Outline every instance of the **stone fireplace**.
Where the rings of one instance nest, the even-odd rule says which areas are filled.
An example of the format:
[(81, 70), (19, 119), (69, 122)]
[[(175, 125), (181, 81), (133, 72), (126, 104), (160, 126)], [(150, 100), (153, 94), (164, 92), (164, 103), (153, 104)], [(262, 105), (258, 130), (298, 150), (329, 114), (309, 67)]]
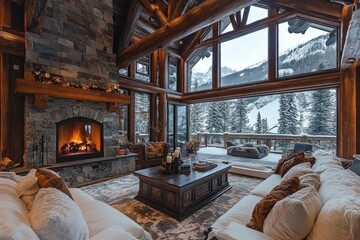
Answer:
[(64, 162), (73, 160), (88, 159), (88, 158), (101, 157), (103, 156), (103, 124), (92, 119), (81, 117), (76, 117), (67, 119), (60, 122), (56, 123), (56, 162)]
[(114, 156), (115, 152), (118, 147), (119, 137), (118, 131), (119, 127), (118, 114), (108, 112), (105, 103), (100, 103), (67, 99), (53, 98), (49, 98), (47, 109), (36, 109), (33, 107), (34, 97), (28, 96), (25, 103), (25, 166), (31, 167), (35, 167), (43, 165), (53, 165), (54, 163), (107, 156)]

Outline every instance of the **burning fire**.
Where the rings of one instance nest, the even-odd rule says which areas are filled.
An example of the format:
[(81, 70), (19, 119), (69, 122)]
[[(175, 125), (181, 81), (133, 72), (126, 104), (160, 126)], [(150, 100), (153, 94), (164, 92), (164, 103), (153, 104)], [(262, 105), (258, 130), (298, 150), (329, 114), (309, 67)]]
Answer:
[(74, 142), (78, 144), (83, 142), (82, 138), (81, 129), (73, 129), (73, 134), (71, 138), (70, 142)]

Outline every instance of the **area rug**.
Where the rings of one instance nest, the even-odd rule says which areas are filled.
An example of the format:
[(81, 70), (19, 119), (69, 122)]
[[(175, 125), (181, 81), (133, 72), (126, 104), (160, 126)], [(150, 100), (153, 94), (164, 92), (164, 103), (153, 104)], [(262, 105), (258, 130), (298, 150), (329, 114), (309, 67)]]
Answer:
[(138, 178), (131, 174), (122, 177), (99, 183), (83, 187), (81, 189), (92, 196), (96, 199), (111, 205), (129, 217), (142, 226), (145, 230), (149, 232), (154, 239), (184, 239), (189, 240), (204, 239), (203, 231), (209, 227), (223, 214), (242, 198), (247, 195), (254, 187), (260, 183), (263, 179), (254, 178), (231, 174), (229, 174), (229, 182), (232, 188), (219, 197), (196, 212), (181, 222), (146, 205), (141, 202), (134, 199), (138, 191)]

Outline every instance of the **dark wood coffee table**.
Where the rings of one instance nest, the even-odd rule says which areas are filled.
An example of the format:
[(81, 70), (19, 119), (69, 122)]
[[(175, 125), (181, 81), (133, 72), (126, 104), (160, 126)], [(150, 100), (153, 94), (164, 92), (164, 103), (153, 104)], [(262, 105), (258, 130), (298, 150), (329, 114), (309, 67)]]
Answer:
[(205, 171), (199, 171), (192, 169), (187, 173), (174, 174), (166, 175), (162, 167), (155, 167), (139, 170), (134, 172), (134, 175), (139, 177), (139, 190), (138, 195), (134, 198), (181, 221), (216, 198), (231, 188), (228, 181), (228, 171), (231, 166), (219, 163), (215, 168)]

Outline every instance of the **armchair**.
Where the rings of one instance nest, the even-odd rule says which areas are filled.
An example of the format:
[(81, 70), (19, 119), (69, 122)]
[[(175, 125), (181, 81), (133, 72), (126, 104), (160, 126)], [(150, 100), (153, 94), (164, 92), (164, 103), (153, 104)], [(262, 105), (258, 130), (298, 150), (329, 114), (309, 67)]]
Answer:
[(136, 159), (136, 169), (140, 169), (149, 167), (158, 166), (162, 163), (161, 162), (165, 160), (167, 155), (170, 150), (170, 146), (168, 143), (162, 142), (149, 142), (151, 143), (146, 143), (130, 144), (129, 149), (130, 152), (138, 154), (138, 155)]

